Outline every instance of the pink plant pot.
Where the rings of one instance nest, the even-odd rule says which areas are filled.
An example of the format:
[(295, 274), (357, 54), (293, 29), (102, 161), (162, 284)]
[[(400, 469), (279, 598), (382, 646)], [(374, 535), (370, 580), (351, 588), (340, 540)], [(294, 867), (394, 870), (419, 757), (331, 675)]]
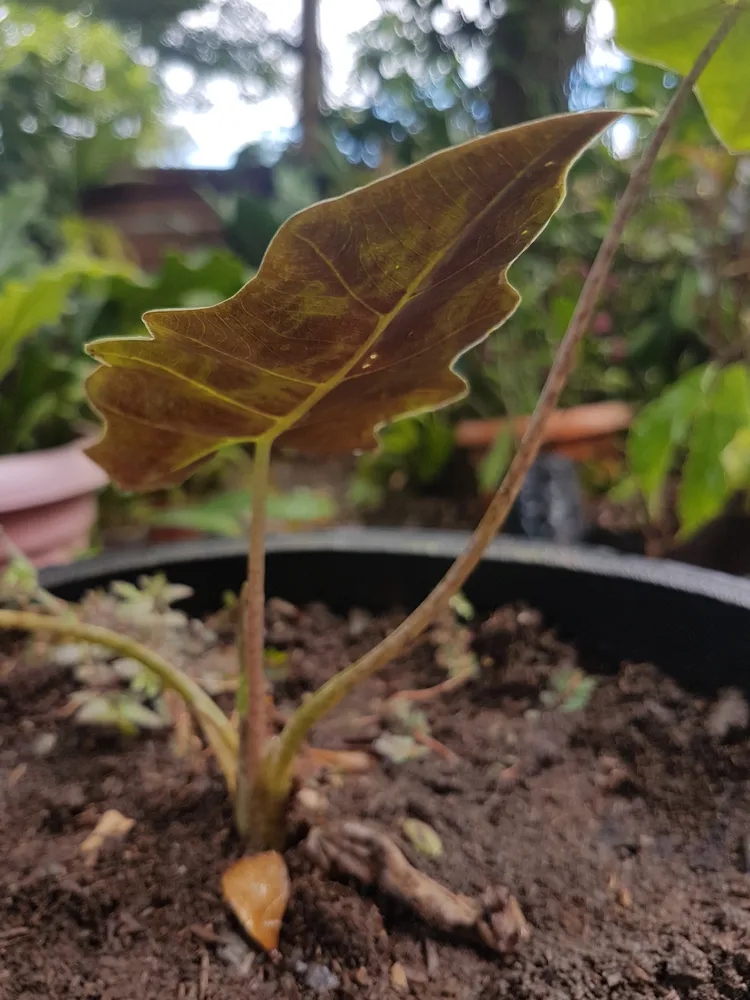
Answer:
[[(0, 457), (0, 524), (11, 539), (36, 566), (43, 566), (70, 561), (78, 552), (86, 548), (97, 515), (96, 492), (107, 483), (107, 475), (82, 452), (88, 441), (76, 441), (71, 444), (53, 449)], [(0, 569), (8, 560), (8, 555), (0, 539)]]

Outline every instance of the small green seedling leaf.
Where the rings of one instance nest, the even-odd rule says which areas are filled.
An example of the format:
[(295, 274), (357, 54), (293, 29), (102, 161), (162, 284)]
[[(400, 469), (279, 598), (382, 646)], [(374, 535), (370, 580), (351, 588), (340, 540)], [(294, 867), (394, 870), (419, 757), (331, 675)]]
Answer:
[(32, 600), (38, 590), (38, 578), (35, 567), (26, 557), (17, 556), (12, 558), (6, 569), (0, 575), (0, 601), (7, 601), (12, 600), (16, 602)]
[(165, 610), (178, 602), (186, 600), (193, 596), (194, 591), (191, 587), (183, 584), (174, 584), (169, 582), (164, 574), (159, 574), (150, 578), (139, 577), (141, 583), (154, 598), (156, 606), (159, 610)]
[(193, 589), (185, 585), (169, 583), (164, 573), (151, 576), (140, 576), (136, 585), (126, 581), (113, 581), (110, 585), (110, 592), (116, 599), (115, 613), (117, 618), (124, 623), (145, 629), (156, 628), (162, 630), (166, 628), (183, 629), (187, 624), (187, 616), (181, 611), (171, 607), (175, 602), (184, 600), (193, 595)]
[(220, 447), (247, 441), (278, 444), (315, 454), (372, 450), (377, 447), (376, 428), (400, 415), (434, 409), (464, 395), (467, 385), (450, 367), (456, 358), (508, 318), (520, 298), (507, 279), (507, 269), (538, 235), (561, 203), (568, 169), (589, 143), (621, 115), (615, 111), (598, 110), (547, 118), (494, 133), (438, 153), (413, 166), (336, 199), (317, 204), (288, 219), (271, 243), (256, 276), (233, 297), (215, 306), (146, 313), (150, 339), (109, 339), (90, 344), (90, 353), (102, 363), (87, 382), (91, 401), (107, 423), (104, 436), (89, 452), (121, 488), (146, 491), (179, 483)]
[(616, 14), (616, 42), (620, 48), (637, 60), (657, 65), (684, 76), (689, 72), (699, 55), (731, 10), (739, 10), (739, 17), (731, 31), (700, 77), (696, 90), (709, 123), (718, 137), (731, 152), (750, 152), (750, 3), (745, 0), (612, 0)]
[(143, 730), (161, 730), (169, 727), (171, 723), (166, 714), (161, 714), (138, 701), (133, 697), (124, 694), (119, 696), (117, 704), (121, 719), (133, 726), (136, 731)]
[(408, 818), (402, 822), (402, 829), (404, 834), (419, 853), (431, 859), (437, 859), (443, 855), (443, 847), (442, 842), (438, 834), (429, 824), (414, 818)]
[(175, 603), (187, 599), (193, 595), (193, 590), (189, 586), (180, 584), (171, 584), (164, 574), (160, 573), (152, 576), (141, 575), (135, 585), (127, 581), (113, 581), (110, 585), (110, 591), (124, 604), (159, 611), (165, 611)]
[(568, 694), (560, 707), (563, 712), (569, 713), (581, 711), (587, 706), (594, 691), (596, 686), (596, 682), (595, 678), (588, 676), (583, 676), (578, 682), (572, 691)]
[(429, 722), (425, 713), (417, 708), (407, 699), (395, 699), (387, 703), (386, 721), (393, 731), (402, 734), (411, 735), (415, 733), (430, 734)]
[(274, 648), (275, 647), (267, 647), (264, 652), (265, 672), (269, 680), (273, 681), (282, 680), (288, 675), (289, 669), (289, 655), (287, 651)]
[(178, 601), (186, 600), (193, 595), (193, 589), (187, 585), (170, 583), (164, 573), (158, 573), (151, 576), (141, 575), (138, 579), (138, 589), (144, 596), (152, 601), (155, 608), (160, 611), (165, 611)]
[(561, 667), (551, 675), (549, 688), (542, 693), (540, 699), (543, 705), (549, 709), (570, 713), (583, 710), (588, 704), (596, 686), (596, 679), (576, 668), (570, 667)]
[(100, 727), (118, 727), (119, 713), (109, 698), (103, 695), (93, 695), (89, 693), (83, 692), (73, 696), (70, 701), (71, 705), (76, 706), (75, 719), (80, 725), (90, 725)]
[(167, 717), (144, 705), (132, 695), (120, 693), (106, 694), (93, 694), (89, 692), (80, 692), (71, 697), (71, 703), (75, 708), (74, 718), (78, 724), (97, 728), (116, 729), (126, 735), (136, 735), (140, 730), (153, 731), (169, 728), (170, 721)]
[(159, 677), (146, 667), (141, 666), (141, 669), (132, 676), (130, 682), (130, 688), (133, 693), (146, 700), (151, 700), (157, 697), (162, 691), (162, 685)]
[(143, 665), (134, 659), (122, 657), (113, 661), (109, 666), (121, 680), (129, 682), (133, 681), (144, 669)]
[(389, 732), (384, 732), (373, 742), (373, 748), (376, 753), (388, 759), (395, 764), (403, 764), (413, 760), (421, 759), (429, 753), (428, 748), (418, 743), (413, 736)]
[(454, 613), (465, 622), (469, 622), (473, 620), (476, 613), (473, 606), (463, 592), (458, 592), (450, 599), (450, 606)]
[(111, 592), (124, 603), (129, 604), (137, 604), (144, 601), (144, 594), (137, 586), (127, 581), (122, 581), (116, 580), (111, 582), (110, 587)]
[(435, 649), (435, 661), (452, 677), (477, 675), (479, 668), (479, 661), (472, 648), (474, 634), (459, 620), (459, 608), (473, 617), (475, 609), (466, 601), (462, 594), (451, 601), (450, 610), (437, 621), (429, 633), (429, 638)]

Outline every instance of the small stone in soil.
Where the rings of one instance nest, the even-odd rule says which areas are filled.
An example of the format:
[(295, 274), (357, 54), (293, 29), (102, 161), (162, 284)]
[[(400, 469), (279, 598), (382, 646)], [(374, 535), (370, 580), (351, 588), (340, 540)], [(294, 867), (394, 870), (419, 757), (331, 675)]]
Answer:
[(606, 793), (625, 793), (636, 786), (628, 769), (618, 758), (607, 755), (602, 755), (597, 762), (598, 772), (594, 778), (596, 786)]
[[(71, 668), (79, 664), (86, 654), (84, 645), (78, 644), (59, 644), (50, 650), (49, 655), (50, 661), (61, 668)], [(99, 649), (101, 647), (90, 647), (89, 652), (95, 648)]]
[(357, 969), (354, 975), (354, 978), (358, 985), (363, 986), (369, 985), (369, 975), (366, 968), (363, 966)]
[(746, 730), (750, 722), (750, 709), (742, 693), (734, 688), (729, 688), (721, 692), (718, 699), (709, 712), (706, 721), (706, 728), (710, 736), (716, 740), (721, 741), (734, 732), (740, 732)]
[(296, 796), (296, 803), (305, 814), (316, 816), (325, 812), (328, 808), (328, 800), (323, 793), (318, 790), (311, 787), (303, 787), (298, 792)]
[(272, 619), (277, 618), (292, 620), (298, 619), (299, 611), (295, 605), (278, 597), (269, 598), (266, 607), (267, 616)]
[(200, 940), (207, 944), (217, 944), (222, 940), (215, 932), (212, 925), (209, 923), (205, 925), (193, 924), (189, 927), (190, 932)]
[(339, 977), (326, 966), (318, 963), (312, 963), (307, 968), (305, 976), (305, 984), (311, 989), (320, 994), (328, 993), (338, 988), (340, 981)]
[(425, 960), (428, 976), (433, 979), (439, 970), (440, 962), (435, 944), (427, 938), (424, 943)]
[(277, 620), (269, 625), (266, 636), (267, 641), (273, 646), (283, 647), (293, 643), (297, 635), (295, 628), (290, 624), (282, 620)]
[(33, 741), (31, 747), (31, 751), (34, 756), (42, 758), (50, 755), (54, 750), (57, 744), (57, 735), (51, 731), (44, 733), (40, 733)]
[(391, 967), (390, 972), (390, 980), (393, 987), (398, 990), (406, 990), (408, 987), (408, 981), (405, 969), (399, 962), (395, 962)]
[(82, 785), (75, 783), (65, 788), (60, 789), (59, 794), (56, 794), (52, 803), (60, 808), (66, 808), (72, 811), (78, 811), (83, 809), (86, 804), (86, 795)]
[(348, 619), (348, 634), (350, 638), (355, 640), (361, 638), (372, 620), (372, 616), (365, 611), (355, 608), (350, 613)]
[(416, 984), (423, 985), (427, 983), (429, 978), (427, 972), (423, 969), (413, 965), (403, 966), (404, 972), (407, 980), (407, 984)]
[(220, 960), (242, 975), (249, 975), (255, 956), (247, 942), (237, 934), (227, 929), (220, 936), (221, 943), (217, 948), (217, 955)]

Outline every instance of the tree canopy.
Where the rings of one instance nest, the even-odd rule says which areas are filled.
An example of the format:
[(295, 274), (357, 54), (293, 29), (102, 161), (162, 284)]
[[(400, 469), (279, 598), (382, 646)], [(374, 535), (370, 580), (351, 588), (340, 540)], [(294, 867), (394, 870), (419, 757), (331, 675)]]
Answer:
[(152, 68), (145, 64), (135, 42), (112, 24), (76, 14), (65, 14), (46, 7), (9, 2), (0, 16), (0, 189), (32, 177), (42, 180), (54, 195), (70, 200), (79, 188), (102, 180), (116, 163), (132, 160), (137, 152), (157, 151), (164, 141), (162, 92)]

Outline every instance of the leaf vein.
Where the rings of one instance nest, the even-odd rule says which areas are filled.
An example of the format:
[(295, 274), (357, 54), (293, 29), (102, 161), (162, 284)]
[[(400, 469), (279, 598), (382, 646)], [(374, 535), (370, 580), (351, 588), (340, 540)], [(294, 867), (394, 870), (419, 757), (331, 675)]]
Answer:
[[(221, 350), (213, 344), (207, 344), (188, 335), (181, 329), (177, 338), (186, 340), (230, 360), (235, 365), (253, 369), (267, 375), (291, 382), (306, 385), (313, 388), (318, 388), (319, 383), (294, 377), (264, 368), (256, 363)], [(222, 316), (218, 318), (228, 326)]]
[(355, 301), (376, 316), (381, 317), (382, 313), (370, 305), (357, 295), (345, 280), (331, 260), (307, 237), (301, 234), (297, 234), (300, 240), (310, 246), (322, 262), (327, 266), (349, 296)]
[(200, 392), (226, 404), (233, 409), (245, 413), (251, 413), (275, 422), (279, 417), (265, 412), (257, 408), (238, 402), (218, 391), (206, 385), (196, 381), (185, 374), (169, 368), (150, 360), (140, 357), (139, 364), (163, 373), (168, 377), (183, 381), (196, 388)]

